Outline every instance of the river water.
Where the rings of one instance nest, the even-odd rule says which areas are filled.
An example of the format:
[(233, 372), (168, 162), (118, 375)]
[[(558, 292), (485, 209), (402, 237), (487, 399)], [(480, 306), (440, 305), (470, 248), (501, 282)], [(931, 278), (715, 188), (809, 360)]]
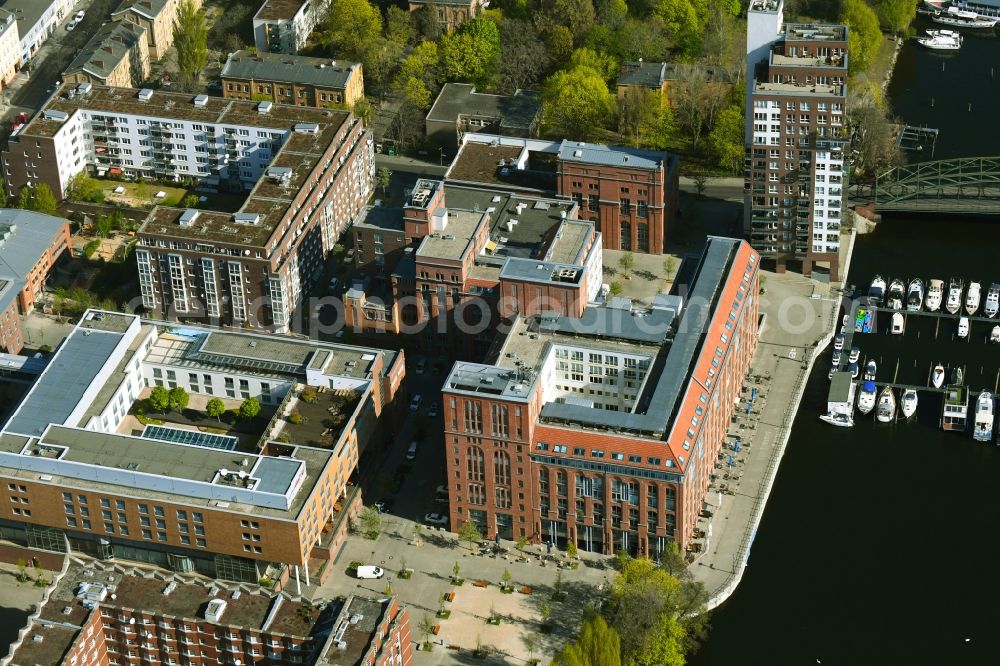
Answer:
[[(692, 664), (998, 664), (1000, 655), (1000, 447), (975, 443), (970, 436), (939, 431), (941, 398), (923, 392), (917, 417), (912, 422), (882, 426), (863, 416), (850, 431), (829, 426), (817, 420), (826, 400), (829, 349), (813, 371), (741, 584), (731, 599), (713, 614), (711, 634)], [(903, 48), (888, 92), (895, 112), (906, 123), (940, 128), (935, 158), (1000, 154), (1000, 38), (967, 36), (961, 53), (943, 58), (919, 49), (912, 41)], [(886, 219), (875, 233), (858, 239), (848, 282), (866, 285), (876, 272), (889, 277), (948, 278), (953, 275), (986, 283), (1000, 280), (1000, 221), (919, 217)], [(854, 336), (864, 355), (878, 359), (880, 380), (898, 371), (898, 381), (924, 385), (933, 362), (964, 366), (969, 389), (994, 388), (1000, 368), (1000, 347), (986, 344), (987, 325), (974, 326), (968, 342), (955, 340), (953, 320), (911, 319), (903, 339), (882, 334)]]

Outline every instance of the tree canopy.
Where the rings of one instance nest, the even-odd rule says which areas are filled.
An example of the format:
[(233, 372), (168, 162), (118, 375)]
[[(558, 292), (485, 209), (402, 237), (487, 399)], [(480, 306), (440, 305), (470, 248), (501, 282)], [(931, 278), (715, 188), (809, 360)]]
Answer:
[(208, 30), (204, 11), (196, 7), (191, 0), (183, 0), (179, 6), (173, 30), (174, 46), (177, 53), (178, 67), (181, 73), (192, 79), (196, 79), (204, 68), (208, 58), (208, 48), (207, 44)]
[(898, 33), (904, 32), (916, 16), (917, 3), (912, 0), (877, 0), (874, 7), (880, 25), (886, 30)]
[(557, 666), (622, 666), (620, 639), (616, 631), (608, 625), (604, 618), (598, 614), (593, 614), (584, 619), (579, 638), (566, 644), (562, 650), (557, 654), (553, 663)]
[(713, 154), (719, 166), (734, 174), (742, 171), (744, 156), (744, 126), (745, 122), (743, 109), (738, 105), (731, 105), (723, 110), (718, 116), (715, 125), (708, 136), (708, 141)]
[(558, 71), (547, 80), (542, 90), (542, 113), (543, 121), (551, 134), (562, 137), (585, 140), (590, 139), (596, 129), (608, 123), (615, 113), (615, 99), (609, 90), (604, 78), (601, 73), (589, 67), (582, 66), (567, 70)]
[(378, 8), (365, 0), (331, 0), (326, 16), (319, 27), (319, 40), (321, 44), (330, 48), (341, 57), (366, 62), (365, 51), (381, 34), (383, 26), (382, 16)]
[(439, 50), (441, 66), (444, 76), (449, 80), (477, 82), (486, 80), (493, 70), (500, 52), (500, 33), (496, 23), (480, 16), (464, 23), (458, 31), (443, 36), (439, 43)]
[(44, 183), (38, 183), (32, 187), (23, 186), (19, 193), (18, 206), (20, 208), (50, 215), (56, 215), (58, 207), (57, 202), (53, 193), (48, 185)]
[(848, 64), (851, 74), (867, 70), (878, 51), (881, 44), (882, 37), (879, 27), (879, 20), (874, 10), (863, 0), (843, 0), (841, 11), (841, 21), (849, 27), (849, 55)]

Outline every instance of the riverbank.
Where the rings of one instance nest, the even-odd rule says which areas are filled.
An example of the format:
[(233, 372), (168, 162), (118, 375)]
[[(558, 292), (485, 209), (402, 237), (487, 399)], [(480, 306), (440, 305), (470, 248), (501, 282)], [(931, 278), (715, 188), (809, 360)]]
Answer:
[[(766, 292), (761, 298), (761, 313), (767, 315), (767, 323), (760, 339), (750, 374), (761, 379), (750, 387), (757, 388), (757, 395), (748, 414), (742, 401), (728, 440), (740, 439), (740, 452), (731, 451), (734, 463), (718, 488), (705, 499), (710, 516), (701, 519), (698, 527), (710, 536), (708, 549), (690, 565), (694, 577), (705, 585), (709, 595), (708, 608), (713, 610), (727, 600), (739, 585), (747, 565), (751, 547), (784, 454), (807, 380), (817, 357), (831, 341), (836, 329), (839, 300), (839, 284), (825, 284), (791, 273), (779, 274), (765, 273), (761, 283)], [(846, 276), (849, 269), (856, 235), (850, 233), (842, 260), (842, 275)]]

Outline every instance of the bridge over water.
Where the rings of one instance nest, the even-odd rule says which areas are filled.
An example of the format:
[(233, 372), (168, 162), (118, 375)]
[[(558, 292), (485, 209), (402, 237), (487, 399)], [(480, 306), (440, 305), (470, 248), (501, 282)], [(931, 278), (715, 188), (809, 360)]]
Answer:
[(1000, 156), (965, 158), (921, 162), (893, 168), (877, 176), (874, 184), (860, 185), (854, 188), (854, 199), (856, 203), (874, 202), (877, 212), (903, 211), (985, 215), (1000, 215)]

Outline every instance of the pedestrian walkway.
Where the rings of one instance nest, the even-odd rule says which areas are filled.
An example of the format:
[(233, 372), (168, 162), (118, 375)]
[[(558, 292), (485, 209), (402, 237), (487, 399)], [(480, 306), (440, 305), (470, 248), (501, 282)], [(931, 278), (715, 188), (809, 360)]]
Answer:
[[(746, 560), (794, 420), (804, 386), (815, 358), (829, 340), (839, 303), (839, 292), (827, 285), (790, 273), (779, 275), (768, 273), (762, 276), (761, 312), (767, 317), (735, 421), (731, 426), (727, 446), (717, 463), (716, 478), (706, 499), (707, 510), (696, 527), (708, 536), (705, 552), (690, 566), (695, 578), (704, 583), (709, 595), (709, 609), (719, 605), (733, 592), (741, 579)], [(745, 407), (755, 388), (757, 392), (749, 413)], [(738, 440), (740, 444), (738, 449), (732, 444)]]

